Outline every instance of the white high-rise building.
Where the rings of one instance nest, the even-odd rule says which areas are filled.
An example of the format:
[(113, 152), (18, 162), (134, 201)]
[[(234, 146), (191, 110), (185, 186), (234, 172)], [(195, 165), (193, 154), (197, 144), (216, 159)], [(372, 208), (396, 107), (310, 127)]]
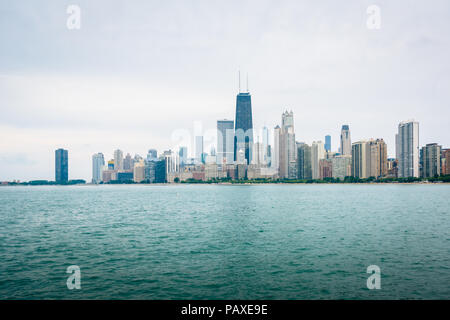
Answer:
[(171, 151), (173, 150), (163, 151), (162, 158), (165, 160), (166, 164), (166, 176), (171, 173), (174, 173), (179, 172), (179, 157), (178, 153)]
[(349, 126), (347, 125), (343, 125), (341, 130), (340, 145), (340, 151), (341, 155), (351, 155), (352, 153), (352, 146), (350, 133)]
[(119, 171), (119, 170), (123, 170), (123, 163), (124, 165), (123, 156), (123, 152), (120, 150), (118, 149), (114, 151), (114, 170)]
[(320, 165), (320, 160), (325, 158), (325, 154), (324, 143), (321, 141), (315, 141), (312, 143), (311, 150), (311, 163), (312, 179), (320, 179), (320, 168), (319, 163)]
[(101, 182), (102, 180), (102, 175), (104, 168), (105, 165), (104, 156), (102, 153), (97, 153), (92, 156), (92, 183), (97, 184)]
[(295, 140), (293, 111), (285, 111), (282, 115), (282, 124), (280, 138), (279, 158), (280, 178), (288, 178), (293, 175), (289, 173), (289, 163), (296, 160), (296, 154), (297, 152)]
[(398, 127), (398, 133), (396, 136), (396, 154), (398, 161), (398, 177), (419, 177), (419, 123), (413, 120), (408, 120), (410, 121), (401, 122)]
[(271, 167), (278, 175), (279, 171), (279, 160), (280, 154), (279, 156), (280, 146), (280, 136), (281, 130), (279, 126), (277, 125), (274, 129), (274, 143), (272, 151), (271, 162)]
[(264, 159), (264, 152), (263, 143), (262, 143), (258, 141), (253, 144), (253, 155), (252, 162), (250, 163), (257, 165), (265, 165), (266, 163)]
[(262, 130), (262, 143), (263, 153), (264, 163), (268, 164), (270, 163), (269, 146), (269, 130), (265, 125)]

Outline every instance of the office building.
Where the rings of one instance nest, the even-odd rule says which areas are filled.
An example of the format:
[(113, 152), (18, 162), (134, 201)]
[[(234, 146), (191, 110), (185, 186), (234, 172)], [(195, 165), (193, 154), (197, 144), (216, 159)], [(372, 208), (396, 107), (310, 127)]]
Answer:
[(68, 151), (60, 148), (55, 151), (55, 180), (57, 184), (66, 184), (68, 181)]
[(352, 153), (352, 146), (350, 132), (349, 125), (343, 125), (341, 130), (340, 143), (340, 154), (343, 155), (351, 155)]
[(217, 120), (217, 162), (219, 165), (228, 164), (232, 164), (234, 160), (234, 120), (229, 120), (223, 119), (225, 120)]
[(351, 176), (352, 174), (352, 156), (350, 155), (340, 155), (336, 156), (331, 159), (332, 165), (332, 177), (337, 179), (344, 180), (346, 176)]
[(188, 155), (187, 154), (187, 147), (181, 146), (179, 149), (179, 156), (180, 166), (185, 166), (183, 165), (187, 164)]
[(421, 176), (426, 178), (431, 177), (439, 176), (441, 173), (441, 151), (442, 147), (436, 143), (431, 143), (423, 147), (420, 151)]
[(311, 147), (308, 145), (304, 143), (297, 143), (297, 169), (298, 179), (303, 179), (308, 180), (312, 179), (311, 158)]
[(153, 149), (149, 149), (147, 155), (146, 160), (149, 161), (156, 161), (158, 159), (157, 154), (157, 150)]
[(450, 175), (450, 149), (443, 149), (441, 153), (441, 174), (444, 175)]
[[(296, 161), (297, 152), (295, 139), (294, 124), (293, 112), (285, 111), (282, 115), (282, 124), (280, 134), (279, 143), (279, 172), (280, 178), (289, 178), (290, 176), (294, 176), (294, 173), (289, 173), (290, 163)], [(291, 165), (291, 171), (293, 168)]]
[(408, 120), (410, 121), (401, 122), (398, 127), (398, 132), (396, 136), (396, 157), (398, 160), (398, 177), (419, 177), (419, 123), (413, 120)]
[(137, 162), (134, 163), (133, 172), (133, 178), (134, 182), (139, 183), (145, 180), (145, 161), (142, 159)]
[(315, 141), (312, 143), (311, 150), (311, 163), (312, 179), (320, 179), (320, 160), (325, 158), (325, 152), (324, 145), (322, 141)]
[(123, 162), (123, 152), (120, 150), (118, 149), (114, 151), (114, 170), (120, 171), (124, 169)]
[(204, 146), (203, 141), (204, 143), (203, 136), (196, 136), (195, 139), (195, 159), (197, 163), (201, 163), (203, 162)]
[(370, 170), (370, 164), (371, 150), (369, 141), (359, 141), (352, 144), (352, 176), (357, 178), (364, 179), (369, 178), (371, 173)]
[(101, 182), (103, 178), (102, 179), (103, 175), (102, 173), (104, 169), (105, 163), (104, 157), (103, 153), (97, 153), (92, 156), (92, 182), (93, 184), (97, 184)]
[(271, 160), (271, 168), (275, 171), (277, 175), (279, 175), (279, 171), (280, 151), (280, 142), (281, 128), (277, 125), (274, 129), (274, 143), (272, 151)]
[(252, 113), (251, 96), (249, 92), (244, 92), (246, 93), (239, 92), (236, 99), (235, 133), (234, 140), (234, 160), (238, 161), (240, 150), (243, 150), (244, 154), (244, 159), (243, 163), (248, 164), (252, 161), (253, 139), (253, 132)]
[(325, 138), (325, 143), (324, 147), (326, 152), (330, 152), (331, 150), (331, 137), (330, 135), (326, 135)]

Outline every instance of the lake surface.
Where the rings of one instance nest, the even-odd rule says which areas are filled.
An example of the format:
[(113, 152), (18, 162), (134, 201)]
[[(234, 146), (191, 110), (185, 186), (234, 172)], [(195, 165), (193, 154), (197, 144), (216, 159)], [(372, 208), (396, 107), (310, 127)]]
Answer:
[[(121, 185), (108, 186), (89, 186), (0, 187), (0, 299), (396, 299), (450, 299), (450, 185), (158, 185)], [(381, 270), (381, 290), (369, 290), (366, 285), (368, 265), (378, 265)], [(69, 274), (65, 271), (72, 264), (81, 268), (81, 290), (68, 290), (66, 283)]]

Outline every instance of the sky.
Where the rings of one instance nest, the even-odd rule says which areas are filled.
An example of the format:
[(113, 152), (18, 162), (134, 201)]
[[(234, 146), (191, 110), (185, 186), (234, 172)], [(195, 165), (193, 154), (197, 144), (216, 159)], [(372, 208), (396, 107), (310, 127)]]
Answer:
[[(255, 130), (280, 124), (283, 110), (293, 110), (297, 141), (310, 143), (332, 135), (332, 149), (338, 151), (341, 125), (349, 124), (353, 141), (382, 137), (387, 143), (389, 156), (395, 156), (395, 135), (399, 121), (414, 119), (420, 123), (420, 146), (435, 142), (450, 148), (450, 2), (445, 0), (427, 1), (367, 1), (361, 0), (339, 1), (265, 1), (204, 0), (88, 1), (0, 1), (0, 181), (18, 179), (22, 181), (41, 179), (54, 180), (54, 150), (61, 147), (69, 150), (69, 179), (92, 179), (92, 153), (103, 152), (107, 160), (113, 157), (113, 151), (118, 148), (127, 153), (145, 156), (148, 149), (155, 148), (160, 152), (186, 144), (191, 155), (194, 135), (205, 135), (206, 153), (214, 142), (217, 119), (234, 119), (239, 69), (242, 90), (246, 90), (246, 78), (248, 73)], [(67, 11), (69, 4), (80, 7), (80, 29), (68, 29), (67, 22), (71, 15)], [(379, 8), (379, 28), (372, 28), (373, 11), (366, 12), (372, 4)]]

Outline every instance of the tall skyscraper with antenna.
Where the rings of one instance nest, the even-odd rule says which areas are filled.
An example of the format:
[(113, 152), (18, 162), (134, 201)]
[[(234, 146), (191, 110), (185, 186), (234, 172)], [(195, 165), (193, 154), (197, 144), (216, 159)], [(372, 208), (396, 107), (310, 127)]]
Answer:
[(252, 160), (253, 140), (252, 108), (251, 103), (251, 96), (248, 90), (248, 77), (247, 80), (247, 92), (241, 92), (240, 83), (240, 71), (239, 74), (239, 92), (237, 96), (236, 103), (235, 131), (234, 142), (234, 161), (238, 161), (239, 150), (242, 150), (244, 154), (245, 160), (244, 159), (245, 164), (249, 164)]

